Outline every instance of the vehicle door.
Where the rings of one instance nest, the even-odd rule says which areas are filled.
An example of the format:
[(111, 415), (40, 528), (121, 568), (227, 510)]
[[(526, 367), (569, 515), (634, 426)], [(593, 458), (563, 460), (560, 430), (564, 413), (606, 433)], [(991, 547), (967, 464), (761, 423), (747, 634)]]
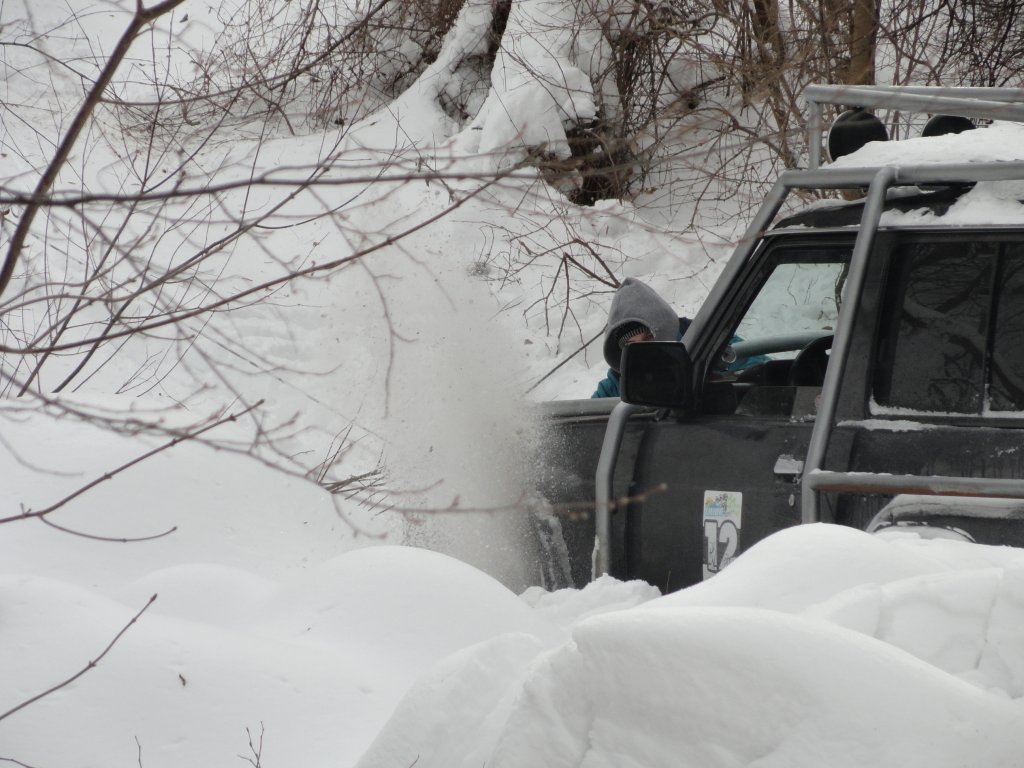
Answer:
[[(879, 262), (882, 300), (870, 346), (859, 353), (872, 362), (868, 374), (848, 383), (865, 388), (842, 402), (833, 439), (849, 445), (849, 457), (825, 467), (842, 471), (841, 461), (857, 472), (1003, 479), (1024, 477), (1024, 244), (1021, 231), (946, 231), (896, 233), (893, 246)], [(891, 497), (881, 494), (822, 495), (820, 504), (825, 518), (864, 529)], [(960, 519), (947, 518), (946, 522), (975, 540), (998, 544), (1020, 543), (1020, 523), (1009, 524), (965, 512)]]
[(685, 587), (717, 573), (753, 543), (775, 531), (800, 522), (799, 478), (813, 425), (831, 339), (839, 313), (854, 235), (846, 233), (828, 237), (820, 235), (769, 238), (751, 257), (750, 267), (704, 322), (702, 338), (691, 344), (698, 377), (693, 412), (667, 417), (649, 425), (642, 440), (624, 537), (625, 567), (628, 577), (641, 578), (667, 591)]

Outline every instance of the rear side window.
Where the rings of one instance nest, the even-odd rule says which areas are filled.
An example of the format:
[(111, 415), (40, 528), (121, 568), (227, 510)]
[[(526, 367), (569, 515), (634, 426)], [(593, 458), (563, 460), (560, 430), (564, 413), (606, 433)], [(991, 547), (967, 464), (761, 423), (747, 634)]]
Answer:
[(990, 409), (994, 411), (1024, 411), (1024, 244), (1006, 245), (1006, 252), (1001, 264), (1001, 271), (997, 282), (998, 288), (993, 335), (993, 345), (990, 387)]
[(991, 411), (1024, 411), (1024, 251), (1018, 245), (995, 242), (946, 241), (942, 242), (917, 242), (904, 244), (894, 255), (875, 369), (874, 398), (876, 405), (902, 411), (978, 415)]

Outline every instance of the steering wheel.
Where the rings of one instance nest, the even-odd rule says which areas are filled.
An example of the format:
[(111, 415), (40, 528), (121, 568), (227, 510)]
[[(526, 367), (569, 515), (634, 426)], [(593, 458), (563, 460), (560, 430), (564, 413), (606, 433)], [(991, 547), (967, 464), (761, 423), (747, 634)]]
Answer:
[(834, 336), (830, 334), (813, 340), (802, 348), (793, 360), (788, 375), (788, 384), (792, 386), (810, 386), (819, 387), (823, 385), (825, 374), (829, 359), (828, 353), (832, 346)]

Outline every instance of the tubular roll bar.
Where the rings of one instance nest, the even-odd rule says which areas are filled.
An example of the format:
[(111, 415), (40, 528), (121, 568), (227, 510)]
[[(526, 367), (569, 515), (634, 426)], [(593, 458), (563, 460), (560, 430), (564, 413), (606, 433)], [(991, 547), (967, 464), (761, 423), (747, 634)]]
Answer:
[(603, 442), (595, 475), (595, 529), (595, 545), (592, 557), (592, 580), (610, 573), (611, 560), (610, 524), (612, 507), (614, 470), (626, 425), (631, 415), (642, 409), (642, 407), (620, 402), (615, 406), (610, 415)]
[(810, 85), (803, 91), (810, 110), (807, 125), (809, 168), (815, 169), (820, 166), (823, 123), (822, 116), (824, 103), (849, 107), (880, 108), (918, 113), (945, 114), (974, 118), (1024, 121), (1024, 88), (965, 88), (916, 86)]
[[(698, 354), (697, 341), (708, 338), (703, 332), (712, 311), (740, 275), (792, 189), (868, 189), (846, 285), (847, 299), (839, 314), (833, 345), (801, 480), (802, 523), (820, 522), (819, 495), (820, 491), (1024, 498), (1024, 480), (967, 477), (892, 475), (873, 473), (825, 471), (823, 465), (834, 426), (840, 385), (848, 360), (854, 317), (849, 307), (859, 304), (868, 261), (889, 188), (901, 186), (1024, 179), (1024, 162), (1012, 162), (847, 168), (820, 168), (822, 105), (827, 104), (870, 107), (1024, 121), (1024, 89), (1000, 88), (946, 88), (883, 86), (812, 86), (804, 91), (812, 109), (808, 122), (809, 169), (785, 171), (774, 184), (683, 338), (689, 349)], [(615, 463), (628, 420), (640, 407), (619, 403), (610, 416), (596, 472), (596, 530), (593, 564), (593, 579), (608, 573), (611, 561), (610, 524)]]
[(997, 478), (897, 475), (855, 472), (835, 472), (823, 470), (817, 470), (802, 480), (805, 486), (812, 486), (815, 491), (829, 491), (853, 493), (878, 493), (882, 494), (897, 493), (923, 495), (969, 497), (989, 497), (1015, 499), (1023, 497), (1024, 480)]
[(801, 484), (801, 505), (802, 523), (817, 522), (820, 518), (817, 492), (806, 481), (810, 473), (822, 467), (833, 427), (840, 383), (847, 364), (854, 320), (853, 313), (848, 307), (859, 305), (867, 269), (868, 258), (884, 205), (886, 192), (896, 178), (895, 168), (883, 168), (877, 172), (870, 184), (857, 238), (853, 249), (846, 285), (847, 298), (840, 310), (829, 362), (822, 388), (821, 399), (811, 436)]

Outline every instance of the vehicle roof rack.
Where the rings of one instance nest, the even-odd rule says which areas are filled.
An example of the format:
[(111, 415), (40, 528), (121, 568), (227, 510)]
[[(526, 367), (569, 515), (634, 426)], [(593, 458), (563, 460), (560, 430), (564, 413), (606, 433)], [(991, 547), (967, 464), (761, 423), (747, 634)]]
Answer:
[(810, 85), (805, 88), (804, 95), (810, 110), (807, 123), (808, 141), (808, 169), (817, 169), (821, 164), (823, 106), (827, 104), (849, 108), (879, 108), (919, 114), (944, 114), (978, 119), (1024, 121), (1024, 88), (972, 87), (831, 85)]

